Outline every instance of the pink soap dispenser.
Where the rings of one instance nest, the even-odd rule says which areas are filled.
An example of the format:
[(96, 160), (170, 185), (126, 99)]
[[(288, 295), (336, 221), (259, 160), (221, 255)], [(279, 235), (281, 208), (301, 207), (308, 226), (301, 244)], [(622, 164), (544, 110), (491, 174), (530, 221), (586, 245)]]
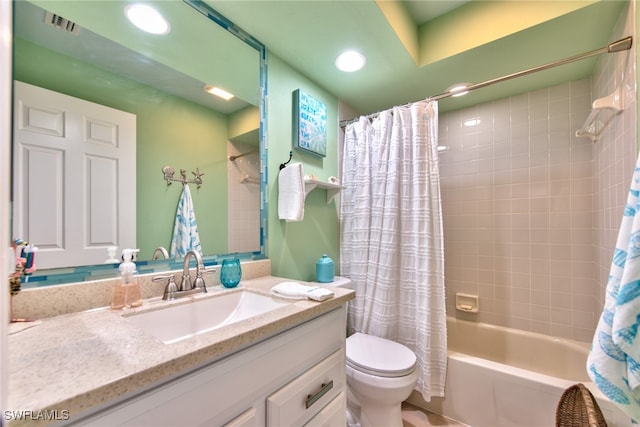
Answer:
[(124, 308), (137, 307), (142, 305), (141, 289), (140, 288), (136, 266), (133, 260), (133, 254), (140, 251), (138, 249), (124, 249), (122, 254), (123, 262), (119, 265), (120, 277), (120, 281), (116, 285), (113, 295), (111, 306), (112, 309), (116, 310)]

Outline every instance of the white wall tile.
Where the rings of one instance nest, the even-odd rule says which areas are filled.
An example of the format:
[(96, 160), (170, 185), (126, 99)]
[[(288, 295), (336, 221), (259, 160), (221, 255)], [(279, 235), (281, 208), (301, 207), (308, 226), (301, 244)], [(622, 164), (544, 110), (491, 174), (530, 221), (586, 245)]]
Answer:
[[(635, 50), (626, 53), (602, 56), (592, 77), (441, 115), (440, 136), (452, 149), (441, 155), (442, 190), (447, 273), (445, 280), (449, 301), (457, 291), (474, 289), (482, 295), (481, 312), (477, 320), (590, 342), (602, 305), (611, 256), (636, 156), (636, 92), (630, 92), (625, 98), (629, 103), (624, 112), (616, 117), (605, 133), (596, 144), (574, 135), (589, 113), (592, 99), (609, 94), (625, 74), (625, 86), (635, 88)], [(636, 34), (633, 19), (635, 11), (623, 14), (611, 37), (613, 41), (627, 34)], [(472, 117), (481, 119), (481, 125), (463, 130), (462, 120)], [(452, 304), (448, 301), (449, 313), (456, 314)]]
[[(594, 297), (594, 305), (596, 314), (602, 310), (604, 300), (606, 284), (618, 230), (637, 155), (637, 130), (636, 74), (635, 67), (636, 61), (635, 48), (624, 53), (603, 56), (597, 65), (593, 78), (593, 99), (610, 94), (621, 82), (626, 87), (634, 87), (632, 95), (625, 98), (625, 110), (612, 121), (594, 146), (594, 221), (596, 225), (594, 232), (595, 258), (594, 272), (596, 279), (596, 287)], [(635, 2), (629, 2), (629, 11), (619, 20), (609, 40), (615, 40), (627, 35), (633, 35), (636, 39), (635, 22)], [(595, 326), (599, 316), (595, 315), (591, 327)]]
[[(260, 185), (256, 183), (260, 176), (259, 161), (259, 154), (255, 146), (239, 143), (227, 142), (227, 152), (228, 156), (254, 152), (237, 159), (233, 162), (228, 161), (227, 168), (228, 194), (228, 252), (246, 252), (260, 250), (259, 233), (255, 233), (260, 227)], [(245, 178), (249, 178), (248, 182), (241, 182)]]

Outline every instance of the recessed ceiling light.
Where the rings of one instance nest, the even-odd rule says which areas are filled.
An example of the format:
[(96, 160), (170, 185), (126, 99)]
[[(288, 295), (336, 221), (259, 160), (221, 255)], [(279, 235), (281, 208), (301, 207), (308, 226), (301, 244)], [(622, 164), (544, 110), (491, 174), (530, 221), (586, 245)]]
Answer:
[(168, 34), (170, 27), (168, 22), (156, 9), (144, 4), (130, 4), (125, 7), (125, 13), (127, 17), (135, 26), (144, 31), (153, 34)]
[(457, 97), (465, 95), (469, 93), (470, 92), (466, 89), (471, 85), (468, 83), (460, 83), (462, 84), (458, 84), (454, 85), (447, 89), (447, 92), (453, 94), (450, 96), (454, 97)]
[(234, 96), (234, 95), (220, 88), (210, 85), (209, 86), (208, 84), (203, 87), (204, 91), (213, 95), (215, 95), (228, 101), (229, 100), (235, 97)]
[(342, 71), (348, 72), (352, 72), (356, 71), (360, 69), (364, 66), (366, 62), (366, 58), (360, 53), (356, 51), (346, 51), (337, 57), (335, 63), (336, 67)]

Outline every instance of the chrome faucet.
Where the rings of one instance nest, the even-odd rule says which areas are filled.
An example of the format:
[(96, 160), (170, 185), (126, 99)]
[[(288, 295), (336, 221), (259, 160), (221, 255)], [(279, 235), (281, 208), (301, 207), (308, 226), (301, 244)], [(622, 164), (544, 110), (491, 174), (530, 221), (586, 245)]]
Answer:
[[(203, 288), (203, 292), (206, 293), (206, 285), (202, 275), (204, 268), (201, 256), (198, 251), (191, 250), (186, 253), (184, 258), (182, 279), (178, 288), (178, 291), (187, 291), (198, 288)], [(195, 257), (196, 261), (196, 277), (193, 284), (191, 282), (191, 278), (189, 270), (189, 264), (191, 256)]]
[(169, 255), (167, 251), (164, 247), (160, 246), (159, 245), (154, 251), (152, 255), (152, 260), (159, 260), (161, 255), (164, 259), (169, 259)]
[[(184, 296), (192, 295), (198, 293), (207, 293), (206, 283), (203, 277), (203, 273), (214, 273), (216, 268), (205, 268), (200, 254), (196, 251), (190, 250), (184, 257), (182, 278), (179, 285), (176, 285), (174, 274), (153, 277), (154, 281), (169, 279), (164, 291), (163, 300), (172, 300)], [(192, 284), (189, 268), (189, 264), (191, 257), (195, 257), (196, 261), (196, 276)]]

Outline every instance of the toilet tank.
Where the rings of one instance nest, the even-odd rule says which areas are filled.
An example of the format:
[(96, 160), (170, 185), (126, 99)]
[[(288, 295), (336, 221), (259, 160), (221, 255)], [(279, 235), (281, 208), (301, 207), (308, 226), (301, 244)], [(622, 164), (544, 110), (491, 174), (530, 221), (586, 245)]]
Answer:
[(322, 286), (322, 285), (326, 285), (344, 288), (347, 289), (352, 289), (353, 291), (352, 281), (348, 278), (339, 276), (335, 276), (333, 282), (323, 283), (315, 282), (311, 282), (311, 283)]
[[(325, 283), (323, 284), (333, 286), (353, 290), (354, 290), (352, 282), (349, 278), (339, 276), (335, 276), (333, 282), (329, 283)], [(348, 326), (347, 328), (346, 335), (347, 337), (351, 335), (355, 332), (352, 327)]]
[(334, 276), (334, 281), (329, 283), (325, 283), (325, 285), (327, 285), (344, 288), (349, 289), (353, 289), (352, 282), (349, 278), (338, 276)]

